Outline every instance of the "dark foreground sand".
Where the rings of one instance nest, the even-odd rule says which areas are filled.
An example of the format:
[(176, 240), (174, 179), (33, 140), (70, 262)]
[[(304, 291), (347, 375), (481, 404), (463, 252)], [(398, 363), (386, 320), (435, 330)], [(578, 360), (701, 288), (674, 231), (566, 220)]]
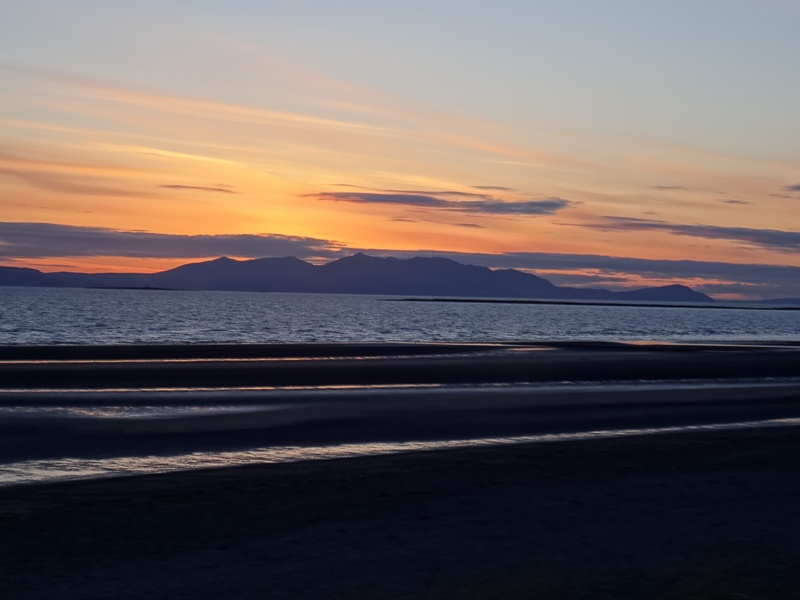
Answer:
[(453, 451), (242, 468), (0, 489), (0, 578), (3, 598), (210, 598), (610, 598), (797, 598), (800, 594), (800, 431), (786, 429), (661, 436)]
[[(0, 488), (0, 598), (110, 598), (465, 599), (491, 598), (606, 599), (791, 599), (800, 598), (800, 427), (788, 427), (535, 444), (187, 472), (162, 475)], [(180, 439), (185, 448), (235, 433), (253, 443), (307, 439), (444, 439), (465, 434), (517, 434), (527, 431), (583, 430), (594, 424), (627, 425), (800, 416), (798, 388), (764, 391), (745, 380), (738, 389), (686, 393), (678, 388), (643, 397), (606, 392), (587, 398), (574, 394), (572, 410), (558, 406), (564, 398), (516, 393), (443, 395), (422, 406), (411, 397), (395, 397), (384, 411), (354, 400), (351, 420), (336, 407), (318, 408), (314, 418), (290, 419), (276, 428), (264, 422), (245, 428), (240, 417), (207, 421), (203, 432), (182, 421), (174, 431), (152, 431), (140, 423), (113, 435), (143, 441)], [(584, 370), (595, 380), (599, 363), (630, 379), (643, 372), (680, 377), (682, 364), (690, 372), (720, 373), (727, 362), (741, 367), (732, 376), (798, 375), (797, 350), (624, 352), (613, 358), (596, 348), (582, 354), (573, 350), (561, 361), (514, 363), (513, 372), (544, 377), (568, 364), (576, 380)], [(20, 423), (4, 426), (30, 446), (36, 435), (46, 447), (55, 423)], [(108, 432), (75, 431), (63, 438), (77, 445), (81, 436), (101, 436), (109, 446)], [(484, 373), (509, 372), (491, 357)], [(91, 369), (58, 382), (81, 381)], [(135, 366), (115, 365), (133, 377)], [(401, 371), (414, 372), (410, 362)]]

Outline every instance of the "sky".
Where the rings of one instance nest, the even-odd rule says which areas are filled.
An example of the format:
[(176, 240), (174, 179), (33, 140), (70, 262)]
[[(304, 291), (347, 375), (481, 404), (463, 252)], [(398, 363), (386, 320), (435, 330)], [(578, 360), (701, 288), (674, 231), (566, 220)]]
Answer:
[(378, 256), (445, 256), (468, 264), (528, 270), (561, 285), (623, 289), (680, 283), (724, 300), (800, 296), (800, 2), (793, 0), (425, 0), (137, 0), (0, 0), (0, 265), (89, 272), (151, 272), (222, 255), (240, 259), (290, 255), (318, 263), (362, 251)]

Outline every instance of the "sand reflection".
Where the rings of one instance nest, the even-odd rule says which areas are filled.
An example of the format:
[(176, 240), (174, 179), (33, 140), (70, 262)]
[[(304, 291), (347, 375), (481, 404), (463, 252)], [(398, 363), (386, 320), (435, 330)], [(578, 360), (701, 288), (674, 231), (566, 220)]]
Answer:
[(4, 465), (0, 472), (0, 485), (28, 484), (80, 479), (165, 473), (179, 471), (240, 466), (255, 464), (268, 464), (394, 454), (398, 453), (533, 443), (551, 443), (633, 436), (659, 435), (678, 433), (800, 426), (800, 418), (741, 421), (733, 423), (590, 431), (585, 432), (455, 440), (355, 443), (326, 446), (291, 446), (258, 448), (240, 451), (198, 452), (167, 456), (136, 456), (92, 459), (74, 458), (23, 461)]

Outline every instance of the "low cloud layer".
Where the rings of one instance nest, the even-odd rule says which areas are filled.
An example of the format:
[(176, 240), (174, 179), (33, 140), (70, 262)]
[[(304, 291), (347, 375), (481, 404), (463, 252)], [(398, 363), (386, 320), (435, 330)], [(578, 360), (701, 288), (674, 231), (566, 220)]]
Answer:
[(800, 248), (800, 232), (776, 230), (733, 227), (723, 227), (707, 225), (687, 225), (671, 223), (663, 221), (617, 217), (605, 217), (601, 223), (581, 225), (583, 227), (590, 227), (606, 231), (620, 230), (625, 231), (662, 231), (678, 235), (707, 239), (715, 239), (739, 242), (749, 245), (773, 250), (794, 252)]
[[(333, 192), (317, 194), (313, 197), (323, 200), (364, 204), (395, 205), (410, 207), (439, 209), (485, 215), (501, 215), (536, 216), (553, 214), (571, 205), (570, 201), (560, 198), (550, 198), (538, 200), (516, 201), (503, 201), (478, 194), (459, 192), (437, 192), (437, 194), (413, 192), (376, 193), (372, 192)], [(467, 196), (468, 200), (456, 201), (440, 197), (450, 195)], [(470, 199), (475, 196), (481, 199)]]
[(65, 257), (85, 257), (94, 256), (185, 259), (231, 256), (254, 258), (269, 256), (296, 256), (300, 258), (323, 258), (336, 256), (341, 245), (328, 240), (271, 234), (208, 235), (178, 235), (72, 226), (42, 223), (7, 223), (0, 223), (0, 257), (7, 259)]

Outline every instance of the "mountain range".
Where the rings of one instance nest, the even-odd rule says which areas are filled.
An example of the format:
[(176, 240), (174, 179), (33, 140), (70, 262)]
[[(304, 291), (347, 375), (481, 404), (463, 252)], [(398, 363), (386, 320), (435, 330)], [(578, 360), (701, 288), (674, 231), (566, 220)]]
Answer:
[(183, 265), (173, 269), (149, 274), (125, 273), (101, 273), (93, 274), (66, 272), (45, 273), (31, 268), (0, 267), (0, 286), (117, 288), (156, 288), (160, 289), (322, 293), (421, 296), (603, 301), (713, 302), (712, 298), (682, 285), (671, 285), (616, 292), (604, 289), (558, 287), (542, 277), (512, 269), (495, 269), (463, 264), (450, 259), (429, 257), (417, 257), (406, 259), (374, 257), (359, 253), (321, 265), (314, 265), (294, 257), (236, 260), (225, 257)]

